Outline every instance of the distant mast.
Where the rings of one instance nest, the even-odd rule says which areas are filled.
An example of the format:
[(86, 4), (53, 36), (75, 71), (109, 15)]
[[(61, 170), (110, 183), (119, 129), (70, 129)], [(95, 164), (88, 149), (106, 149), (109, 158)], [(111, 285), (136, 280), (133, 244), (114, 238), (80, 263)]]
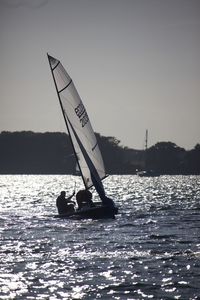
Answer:
[(145, 150), (147, 150), (148, 146), (148, 130), (146, 130), (145, 141)]

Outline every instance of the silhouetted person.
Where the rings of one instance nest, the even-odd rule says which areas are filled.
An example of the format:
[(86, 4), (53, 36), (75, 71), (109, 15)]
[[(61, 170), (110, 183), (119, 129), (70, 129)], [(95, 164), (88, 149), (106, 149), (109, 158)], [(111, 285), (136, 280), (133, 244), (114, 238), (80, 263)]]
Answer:
[(83, 208), (90, 208), (95, 206), (92, 200), (92, 193), (88, 190), (80, 190), (76, 195), (77, 205), (78, 203), (78, 208), (79, 210)]
[(74, 202), (70, 199), (74, 196), (75, 192), (70, 196), (67, 198), (65, 198), (66, 194), (66, 192), (65, 191), (61, 191), (61, 192), (57, 199), (56, 200), (56, 204), (58, 211), (59, 214), (64, 214), (73, 213), (75, 211), (74, 206)]

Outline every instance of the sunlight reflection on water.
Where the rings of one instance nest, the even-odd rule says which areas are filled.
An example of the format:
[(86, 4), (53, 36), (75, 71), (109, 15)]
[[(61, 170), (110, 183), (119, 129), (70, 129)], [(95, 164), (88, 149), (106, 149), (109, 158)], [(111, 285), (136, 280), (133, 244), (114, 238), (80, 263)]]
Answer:
[[(76, 191), (81, 187), (81, 181), (79, 177), (69, 176), (48, 176), (6, 175), (0, 177), (0, 232), (1, 236), (0, 245), (0, 261), (1, 265), (0, 278), (0, 299), (36, 299), (40, 300), (49, 299), (117, 299), (197, 299), (200, 292), (199, 285), (200, 257), (199, 229), (200, 225), (200, 176), (163, 176), (156, 178), (140, 178), (136, 176), (111, 176), (105, 180), (105, 188), (108, 195), (116, 199), (120, 212), (115, 221), (111, 220), (94, 221), (90, 220), (64, 220), (52, 218), (56, 213), (55, 200), (60, 191), (65, 189), (67, 194), (71, 194), (76, 183)], [(95, 193), (93, 199), (98, 199)]]

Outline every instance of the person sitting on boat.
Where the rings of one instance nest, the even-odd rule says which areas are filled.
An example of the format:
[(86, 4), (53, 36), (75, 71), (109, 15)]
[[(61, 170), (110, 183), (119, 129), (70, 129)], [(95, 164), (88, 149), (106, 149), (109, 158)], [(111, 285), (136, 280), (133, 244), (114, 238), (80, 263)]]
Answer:
[(74, 196), (75, 192), (75, 190), (72, 195), (67, 198), (65, 198), (66, 194), (66, 192), (65, 191), (61, 191), (61, 192), (56, 201), (56, 205), (58, 210), (58, 212), (60, 215), (63, 214), (67, 214), (75, 212), (74, 205), (76, 204), (70, 199)]
[(85, 208), (90, 208), (95, 206), (92, 200), (92, 193), (88, 190), (79, 190), (77, 194), (76, 195), (76, 199), (78, 206), (78, 210)]

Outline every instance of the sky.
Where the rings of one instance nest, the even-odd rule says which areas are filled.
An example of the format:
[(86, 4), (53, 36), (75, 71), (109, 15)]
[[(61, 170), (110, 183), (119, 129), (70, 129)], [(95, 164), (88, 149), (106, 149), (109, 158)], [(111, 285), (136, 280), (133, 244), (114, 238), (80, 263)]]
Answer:
[(102, 135), (115, 137), (121, 141), (120, 145), (136, 149), (143, 149), (146, 129), (149, 133), (148, 146), (163, 141), (170, 141), (188, 150), (193, 148), (200, 140), (200, 0), (194, 0), (33, 0), (0, 0), (0, 131), (15, 131), (30, 130), (36, 132), (51, 132), (66, 131), (58, 101), (47, 58), (47, 52), (61, 61), (72, 79), (86, 108), (94, 130)]

